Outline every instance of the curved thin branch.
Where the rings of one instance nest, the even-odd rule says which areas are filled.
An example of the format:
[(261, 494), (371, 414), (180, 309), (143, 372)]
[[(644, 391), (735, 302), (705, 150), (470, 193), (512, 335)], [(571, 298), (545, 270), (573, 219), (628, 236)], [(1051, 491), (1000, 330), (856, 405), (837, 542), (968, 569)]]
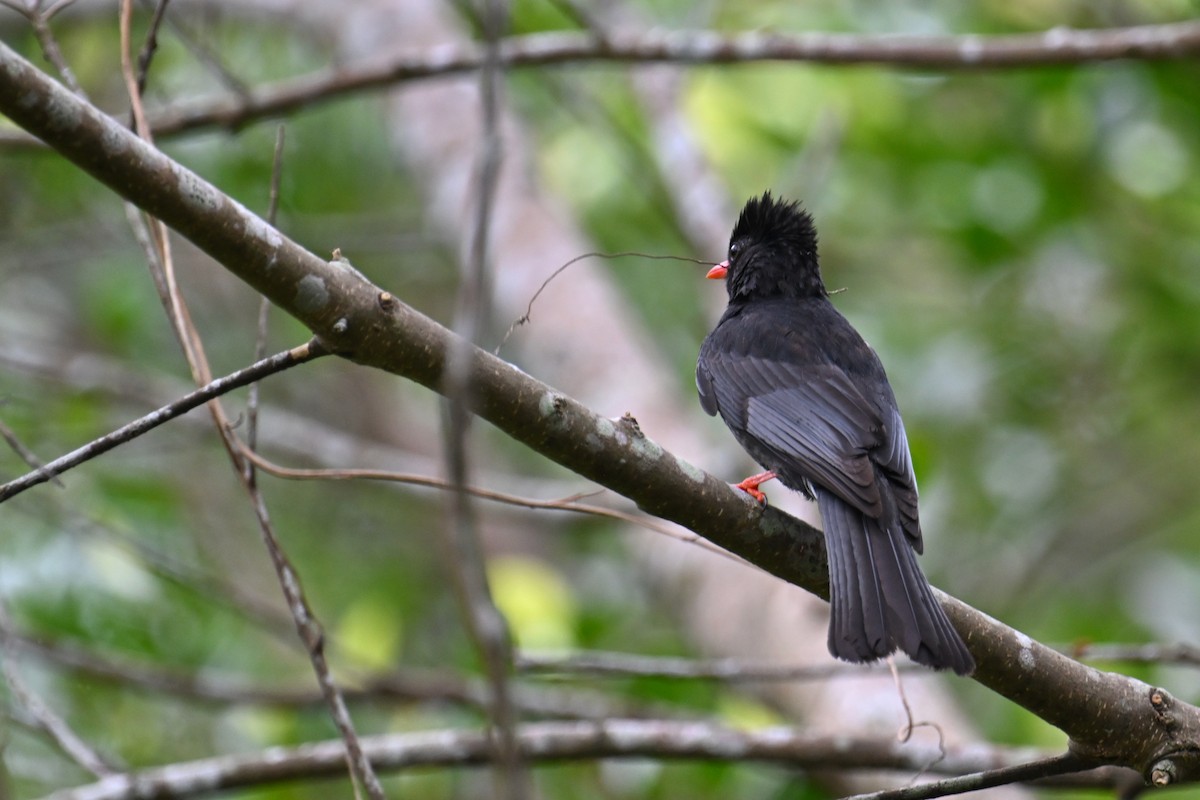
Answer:
[[(1023, 34), (927, 36), (812, 32), (799, 34), (758, 32), (724, 33), (702, 30), (609, 31), (601, 40), (590, 33), (554, 32), (504, 38), (500, 45), (499, 62), (504, 69), (602, 63), (725, 64), (775, 62), (851, 65), (879, 65), (902, 69), (971, 71), (1104, 62), (1118, 59), (1163, 60), (1200, 56), (1200, 20), (1109, 29), (1054, 28), (1044, 32)], [(411, 81), (456, 75), (481, 69), (485, 62), (486, 49), (478, 43), (464, 46), (443, 45), (416, 52), (409, 51), (356, 66), (328, 69), (218, 98), (179, 105), (151, 116), (150, 125), (156, 137), (211, 127), (235, 128), (345, 95)], [(1, 136), (4, 145), (36, 145), (35, 139)]]
[(363, 480), (388, 482), (448, 491), (462, 491), (476, 498), (502, 504), (535, 510), (552, 510), (608, 518), (646, 529), (667, 537), (700, 547), (711, 553), (751, 567), (755, 566), (695, 535), (663, 524), (651, 517), (607, 507), (581, 503), (580, 500), (603, 491), (580, 493), (557, 499), (543, 500), (472, 486), (456, 487), (447, 480), (424, 475), (384, 470), (354, 468), (340, 469), (309, 469), (284, 467), (273, 462), (243, 445), (241, 451), (243, 457), (267, 474), (287, 480), (319, 481)]
[(1074, 753), (1067, 753), (1031, 762), (1005, 766), (973, 774), (963, 775), (932, 782), (852, 796), (843, 800), (924, 800), (986, 789), (1016, 783), (1021, 783), (1056, 777), (1087, 769), (1089, 765), (1083, 762)]
[[(787, 34), (758, 32), (668, 31), (609, 32), (602, 41), (587, 33), (544, 33), (504, 39), (498, 56), (504, 68), (537, 67), (587, 63), (731, 64), (774, 61), (851, 65), (880, 65), (909, 69), (961, 71), (1089, 63), (1120, 59), (1163, 60), (1200, 56), (1200, 21), (1099, 30), (1054, 29), (1035, 34), (925, 36), (824, 33)], [(240, 96), (165, 112), (152, 123), (157, 133), (173, 133), (213, 125), (235, 128), (261, 118), (290, 112), (319, 100), (408, 81), (448, 76), (482, 69), (486, 52), (480, 45), (461, 46), (442, 45), (419, 53), (404, 53), (357, 67), (319, 72), (252, 90), (247, 97)]]
[[(877, 740), (817, 736), (790, 728), (771, 728), (747, 733), (704, 722), (613, 720), (598, 722), (552, 722), (527, 724), (516, 727), (517, 745), (528, 762), (543, 764), (586, 759), (639, 757), (720, 761), (754, 761), (775, 763), (801, 769), (884, 769), (914, 772), (923, 769), (938, 753), (936, 747)], [(255, 754), (218, 757), (177, 764), (111, 777), (89, 785), (53, 793), (42, 800), (151, 800), (158, 798), (177, 800), (211, 792), (335, 774), (344, 767), (343, 742), (329, 741), (290, 748), (276, 747)], [(445, 730), (363, 737), (362, 747), (376, 769), (388, 772), (424, 767), (458, 767), (487, 765), (493, 749), (486, 734), (477, 731)], [(1049, 755), (1032, 749), (971, 748), (949, 750), (935, 768), (942, 774), (958, 775), (1018, 764)], [(1109, 772), (1096, 775), (1081, 775), (1077, 785), (1111, 786), (1116, 778)]]
[(213, 399), (236, 389), (324, 354), (315, 343), (307, 343), (290, 350), (279, 353), (221, 378), (217, 379), (169, 404), (46, 464), (35, 470), (0, 486), (0, 503), (28, 489), (51, 480), (62, 473), (148, 432)]

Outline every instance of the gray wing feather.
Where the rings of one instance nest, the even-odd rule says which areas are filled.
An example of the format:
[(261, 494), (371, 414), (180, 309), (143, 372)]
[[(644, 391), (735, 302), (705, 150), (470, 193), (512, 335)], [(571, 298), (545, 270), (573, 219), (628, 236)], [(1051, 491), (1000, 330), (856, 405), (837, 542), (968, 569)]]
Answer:
[[(749, 356), (728, 357), (712, 352), (697, 371), (697, 385), (703, 407), (710, 415), (719, 412), (734, 429), (741, 429), (815, 483), (825, 486), (863, 514), (879, 519), (885, 512), (885, 503), (895, 503), (903, 527), (916, 549), (921, 550), (915, 478), (901, 416), (892, 403), (874, 402), (863, 396), (848, 376), (836, 366), (805, 366), (802, 371), (783, 362)], [(889, 485), (885, 499), (878, 484), (885, 476)]]

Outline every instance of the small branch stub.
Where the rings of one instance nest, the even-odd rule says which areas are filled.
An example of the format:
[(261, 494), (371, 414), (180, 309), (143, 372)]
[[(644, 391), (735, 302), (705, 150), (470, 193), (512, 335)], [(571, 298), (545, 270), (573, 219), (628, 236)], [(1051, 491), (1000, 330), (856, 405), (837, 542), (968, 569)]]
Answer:
[(1149, 702), (1159, 722), (1165, 730), (1170, 731), (1178, 728), (1178, 720), (1176, 716), (1174, 699), (1169, 692), (1159, 687), (1151, 687), (1149, 694)]
[(1156, 763), (1151, 769), (1150, 778), (1151, 783), (1156, 787), (1165, 787), (1170, 785), (1175, 782), (1176, 774), (1175, 763), (1169, 759), (1163, 759)]
[(617, 421), (620, 426), (625, 429), (628, 434), (639, 439), (644, 438), (644, 435), (636, 418), (630, 412), (626, 411)]

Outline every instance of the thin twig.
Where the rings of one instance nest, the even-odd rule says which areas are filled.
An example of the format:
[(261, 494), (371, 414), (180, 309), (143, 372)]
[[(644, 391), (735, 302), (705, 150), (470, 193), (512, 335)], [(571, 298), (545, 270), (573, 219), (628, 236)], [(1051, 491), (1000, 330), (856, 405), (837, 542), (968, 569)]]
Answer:
[(282, 352), (218, 379), (187, 395), (52, 461), (40, 468), (0, 486), (0, 503), (32, 487), (45, 482), (128, 441), (138, 437), (183, 414), (215, 398), (267, 376), (277, 373), (325, 354), (315, 341)]
[(169, 0), (159, 0), (152, 16), (142, 49), (138, 57), (137, 63), (138, 67), (136, 80), (137, 94), (142, 97), (145, 92), (150, 66), (158, 48), (158, 33), (163, 23), (166, 10)]
[[(19, 457), (30, 467), (36, 470), (44, 467), (44, 462), (31, 450), (23, 444), (12, 429), (2, 421), (0, 421), (0, 436)], [(60, 488), (65, 485), (56, 477), (52, 477), (52, 482)]]
[(1122, 661), (1132, 663), (1166, 664), (1195, 667), (1200, 667), (1200, 647), (1184, 642), (1172, 644), (1159, 644), (1085, 643), (1058, 646), (1056, 649), (1076, 659), (1087, 660)]
[(35, 8), (27, 15), (47, 61), (52, 64), (62, 79), (65, 85), (81, 97), (87, 97), (80, 83), (68, 64), (51, 31), (49, 25), (53, 10), (45, 12)]
[(182, 44), (200, 64), (206, 67), (215, 76), (216, 80), (236, 95), (248, 99), (251, 93), (250, 87), (221, 61), (219, 54), (195, 35), (177, 19), (176, 15), (166, 18), (167, 25)]
[[(1029, 34), (918, 36), (888, 34), (719, 32), (686, 30), (666, 31), (609, 31), (602, 42), (589, 33), (555, 32), (505, 38), (500, 47), (500, 62), (506, 69), (587, 63), (659, 63), (685, 65), (777, 62), (851, 65), (871, 64), (903, 69), (965, 71), (1092, 63), (1123, 59), (1148, 61), (1184, 59), (1200, 54), (1200, 20), (1174, 23), (1085, 30), (1061, 28)], [(440, 45), (425, 52), (409, 52), (357, 67), (340, 66), (258, 87), (250, 94), (242, 91), (165, 110), (155, 115), (151, 125), (157, 137), (210, 127), (238, 128), (264, 118), (275, 117), (350, 94), (407, 82), (481, 70), (485, 52), (473, 43), (459, 46)], [(44, 147), (36, 138), (20, 133), (3, 135), (0, 145)]]
[[(435, 460), (371, 438), (356, 436), (331, 427), (319, 419), (276, 407), (271, 408), (275, 428), (272, 443), (276, 449), (326, 465), (350, 457), (378, 464), (412, 463), (412, 471), (340, 469), (292, 469), (258, 456), (257, 466), (281, 478), (292, 480), (319, 480), (374, 479), (444, 490), (450, 487), (446, 481), (428, 477), (437, 467)], [(15, 370), (34, 380), (54, 381), (81, 391), (101, 392), (126, 404), (165, 403), (189, 388), (180, 381), (164, 377), (150, 378), (114, 360), (93, 354), (61, 351), (54, 348), (21, 346), (0, 352), (0, 366)], [(495, 498), (489, 498), (489, 490), (479, 489), (474, 496), (532, 510), (557, 510), (601, 516), (628, 523), (709, 550), (715, 554), (746, 563), (689, 531), (641, 513), (600, 506), (585, 506), (573, 502), (607, 492), (603, 489), (576, 491), (578, 484), (567, 479), (534, 479), (500, 470), (487, 474), (490, 482), (526, 485), (535, 488), (550, 487), (562, 496), (557, 500), (535, 500), (527, 495), (495, 492)], [(199, 418), (185, 416), (177, 420), (178, 424), (205, 425)]]
[[(538, 674), (621, 678), (646, 677), (693, 680), (714, 680), (731, 683), (826, 680), (832, 677), (852, 677), (879, 678), (880, 668), (867, 665), (853, 665), (839, 662), (816, 666), (781, 665), (757, 663), (735, 658), (705, 660), (600, 651), (585, 651), (561, 655), (549, 655), (525, 652), (518, 653), (515, 663), (517, 672), (528, 675)], [(904, 669), (922, 677), (930, 675), (928, 671), (914, 665), (905, 665)]]
[(45, 10), (44, 14), (47, 20), (51, 20), (59, 13), (75, 3), (77, 0), (56, 0), (49, 8)]
[[(282, 176), (282, 161), (285, 138), (285, 126), (281, 124), (277, 127), (266, 218), (269, 224), (275, 226)], [(251, 384), (247, 405), (247, 424), (246, 443), (249, 450), (257, 450), (258, 441), (259, 383)], [(264, 295), (260, 300), (257, 322), (257, 328), (255, 350), (255, 360), (261, 359), (266, 350), (268, 331), (270, 302)], [(244, 466), (251, 481), (253, 481), (252, 465), (247, 462)]]
[[(190, 314), (176, 283), (171, 243), (167, 228), (161, 221), (147, 214), (139, 215), (127, 204), (127, 215), (131, 220), (135, 234), (147, 252), (147, 263), (176, 336), (181, 346), (194, 381), (199, 385), (211, 381), (212, 375), (200, 339), (191, 322)], [(130, 103), (131, 128), (141, 138), (152, 144), (154, 136), (147, 122), (138, 78), (134, 70), (132, 51), (132, 0), (120, 0), (120, 51), (121, 69)], [(210, 406), (210, 411), (219, 427), (222, 421), (219, 405)], [(146, 230), (141, 232), (135, 218), (144, 220)]]
[[(325, 658), (323, 633), (305, 598), (298, 574), (283, 550), (275, 533), (264, 501), (241, 454), (242, 450), (232, 432), (232, 426), (219, 402), (212, 402), (208, 407), (216, 429), (233, 467), (249, 496), (264, 544), (268, 551), (288, 607), (332, 716), (345, 745), (345, 760), (357, 798), (361, 787), (365, 787), (372, 800), (385, 800), (382, 788), (368, 760), (364, 757), (343, 697), (332, 676)], [(179, 340), (194, 380), (198, 383), (211, 382), (211, 369), (200, 337), (191, 319), (187, 304), (178, 289), (166, 226), (159, 220), (151, 218), (149, 223), (154, 245), (149, 261), (152, 271), (160, 267), (163, 275), (155, 278), (161, 289), (164, 285), (166, 311)], [(141, 95), (133, 69), (130, 50), (131, 40), (132, 0), (122, 0), (120, 20), (122, 72), (130, 99), (135, 132), (149, 142), (151, 132), (146, 124)], [(305, 346), (311, 351), (315, 342)]]
[(998, 786), (1026, 782), (1083, 771), (1096, 766), (1071, 753), (1060, 755), (1029, 763), (1009, 766), (907, 787), (851, 796), (843, 800), (924, 800), (992, 788)]
[(542, 283), (528, 301), (525, 313), (510, 325), (498, 345), (494, 348), (493, 353), (498, 354), (501, 349), (508, 341), (517, 328), (530, 322), (534, 304), (550, 283), (568, 268), (579, 262), (589, 258), (612, 259), (627, 257), (635, 257), (651, 260), (668, 260), (679, 261), (697, 264), (707, 264), (708, 262), (698, 259), (680, 256), (648, 254), (634, 251), (613, 253), (591, 252), (579, 255), (567, 261), (554, 270)]
[(551, 0), (551, 4), (557, 8), (565, 15), (601, 42), (606, 41), (608, 26), (603, 21), (600, 15), (587, 3), (580, 0)]
[(919, 727), (932, 728), (936, 734), (938, 743), (938, 751), (935, 757), (911, 777), (910, 783), (915, 783), (936, 764), (946, 757), (944, 729), (938, 723), (927, 721), (915, 721), (902, 678), (895, 660), (894, 656), (888, 656), (886, 661), (905, 715), (905, 725), (897, 732), (897, 741), (904, 743), (910, 741), (914, 730)]
[(97, 751), (72, 729), (66, 721), (55, 712), (30, 689), (22, 677), (14, 658), (10, 653), (13, 635), (11, 622), (6, 609), (0, 606), (0, 660), (6, 681), (14, 697), (35, 722), (38, 727), (47, 733), (63, 753), (85, 770), (98, 777), (114, 775), (118, 771)]
[[(609, 31), (601, 43), (590, 33), (558, 32), (509, 37), (500, 43), (499, 62), (506, 69), (587, 63), (661, 63), (682, 65), (778, 62), (829, 64), (876, 64), (902, 69), (978, 70), (1089, 63), (1120, 59), (1161, 60), (1188, 58), (1200, 53), (1200, 20), (1175, 23), (1088, 30), (1058, 28), (1030, 34), (920, 36), (886, 34), (719, 32), (703, 30)], [(157, 136), (213, 126), (234, 128), (348, 94), (407, 82), (481, 70), (485, 60), (485, 48), (473, 43), (440, 46), (423, 51), (402, 53), (356, 67), (341, 66), (257, 87), (250, 98), (241, 93), (179, 106), (156, 114), (153, 127)]]
[(295, 621), (300, 636), (305, 645), (322, 693), (345, 747), (344, 755), (357, 799), (361, 788), (365, 788), (368, 796), (373, 800), (385, 800), (385, 794), (372, 766), (365, 754), (349, 713), (344, 696), (332, 677), (325, 655), (325, 639), (323, 630), (304, 594), (299, 575), (284, 551), (275, 533), (262, 494), (245, 473), (241, 473), (250, 495), (263, 540), (277, 574), (282, 591)]
[[(795, 769), (865, 769), (912, 770), (928, 759), (928, 748), (915, 745), (901, 746), (889, 739), (855, 739), (842, 736), (823, 736), (785, 727), (742, 732), (705, 722), (614, 719), (600, 722), (550, 722), (523, 724), (518, 729), (518, 742), (530, 762), (549, 764), (605, 758), (645, 758), (732, 762), (767, 762)], [(236, 788), (261, 787), (285, 781), (336, 775), (342, 766), (344, 743), (338, 740), (275, 748), (258, 753), (221, 756), (139, 771), (49, 795), (43, 800), (132, 800), (143, 795), (138, 788), (155, 787), (159, 796), (179, 800)], [(485, 766), (494, 755), (487, 735), (471, 730), (432, 730), (419, 732), (363, 737), (364, 750), (380, 771), (397, 772), (433, 767)], [(950, 774), (979, 771), (987, 765), (1021, 763), (1045, 751), (973, 746), (952, 751), (938, 769)], [(1077, 788), (1112, 788), (1128, 778), (1129, 771), (1102, 769), (1075, 775), (1068, 784)], [(1010, 783), (1024, 774), (1046, 774), (1045, 768), (1012, 771)], [(1070, 771), (1064, 763), (1055, 775)], [(1074, 764), (1073, 771), (1087, 767)]]
[(598, 494), (605, 490), (577, 493), (559, 499), (541, 500), (472, 486), (456, 487), (449, 481), (419, 474), (369, 469), (306, 469), (285, 467), (268, 460), (259, 453), (243, 448), (243, 455), (262, 471), (280, 478), (292, 480), (366, 480), (392, 482), (449, 491), (464, 491), (477, 498), (513, 506), (539, 510), (556, 510), (608, 518), (634, 525), (685, 543), (695, 545), (709, 552), (753, 569), (757, 567), (691, 533), (660, 523), (651, 517), (602, 506), (579, 503), (578, 500)]
[(529, 777), (521, 758), (515, 735), (517, 720), (510, 680), (513, 652), (507, 621), (492, 600), (482, 548), (471, 502), (467, 442), (471, 419), (470, 347), (488, 333), (491, 314), (491, 289), (489, 271), (489, 241), (493, 210), (503, 150), (499, 126), (499, 98), (502, 76), (499, 69), (498, 44), (508, 11), (503, 0), (487, 0), (482, 11), (485, 40), (484, 65), (480, 78), (482, 145), (477, 174), (477, 197), (468, 264), (460, 287), (455, 327), (461, 338), (450, 352), (444, 378), (447, 390), (443, 428), (448, 479), (453, 488), (448, 498), (444, 543), (449, 566), (468, 633), (481, 660), (489, 689), (489, 732), (495, 752), (494, 773), (496, 796), (505, 800), (520, 800), (530, 795)]
[[(96, 652), (68, 642), (15, 633), (6, 642), (23, 652), (87, 678), (128, 689), (161, 693), (195, 702), (220, 704), (307, 708), (326, 702), (320, 689), (281, 686), (279, 680), (256, 684), (231, 676), (221, 676), (208, 669), (195, 673), (131, 658)], [(483, 682), (442, 669), (423, 671), (409, 668), (382, 675), (368, 676), (358, 681), (359, 686), (342, 691), (346, 701), (389, 705), (424, 703), (452, 704), (486, 713), (489, 692)], [(577, 690), (564, 691), (543, 687), (518, 687), (516, 701), (524, 712), (545, 718), (601, 719), (639, 716), (654, 711), (661, 717), (664, 711), (650, 708), (645, 701), (618, 702), (605, 695)]]

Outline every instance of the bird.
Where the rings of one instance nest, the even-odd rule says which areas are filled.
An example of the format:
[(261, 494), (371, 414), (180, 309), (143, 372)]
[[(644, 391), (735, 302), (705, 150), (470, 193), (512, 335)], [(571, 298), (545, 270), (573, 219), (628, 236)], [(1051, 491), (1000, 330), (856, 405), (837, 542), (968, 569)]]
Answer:
[(975, 669), (974, 659), (937, 600), (915, 557), (923, 551), (916, 481), (903, 421), (883, 366), (876, 353), (831, 302), (820, 272), (815, 221), (797, 202), (774, 198), (769, 191), (746, 201), (730, 237), (727, 260), (709, 269), (707, 278), (725, 280), (728, 305), (700, 347), (695, 379), (702, 408), (710, 415), (719, 415), (743, 449), (766, 470), (735, 485), (763, 503), (767, 501), (759, 486), (772, 478), (818, 504), (828, 556), (831, 606), (827, 649), (837, 658), (856, 663), (872, 662), (900, 650), (922, 665), (967, 676)]

